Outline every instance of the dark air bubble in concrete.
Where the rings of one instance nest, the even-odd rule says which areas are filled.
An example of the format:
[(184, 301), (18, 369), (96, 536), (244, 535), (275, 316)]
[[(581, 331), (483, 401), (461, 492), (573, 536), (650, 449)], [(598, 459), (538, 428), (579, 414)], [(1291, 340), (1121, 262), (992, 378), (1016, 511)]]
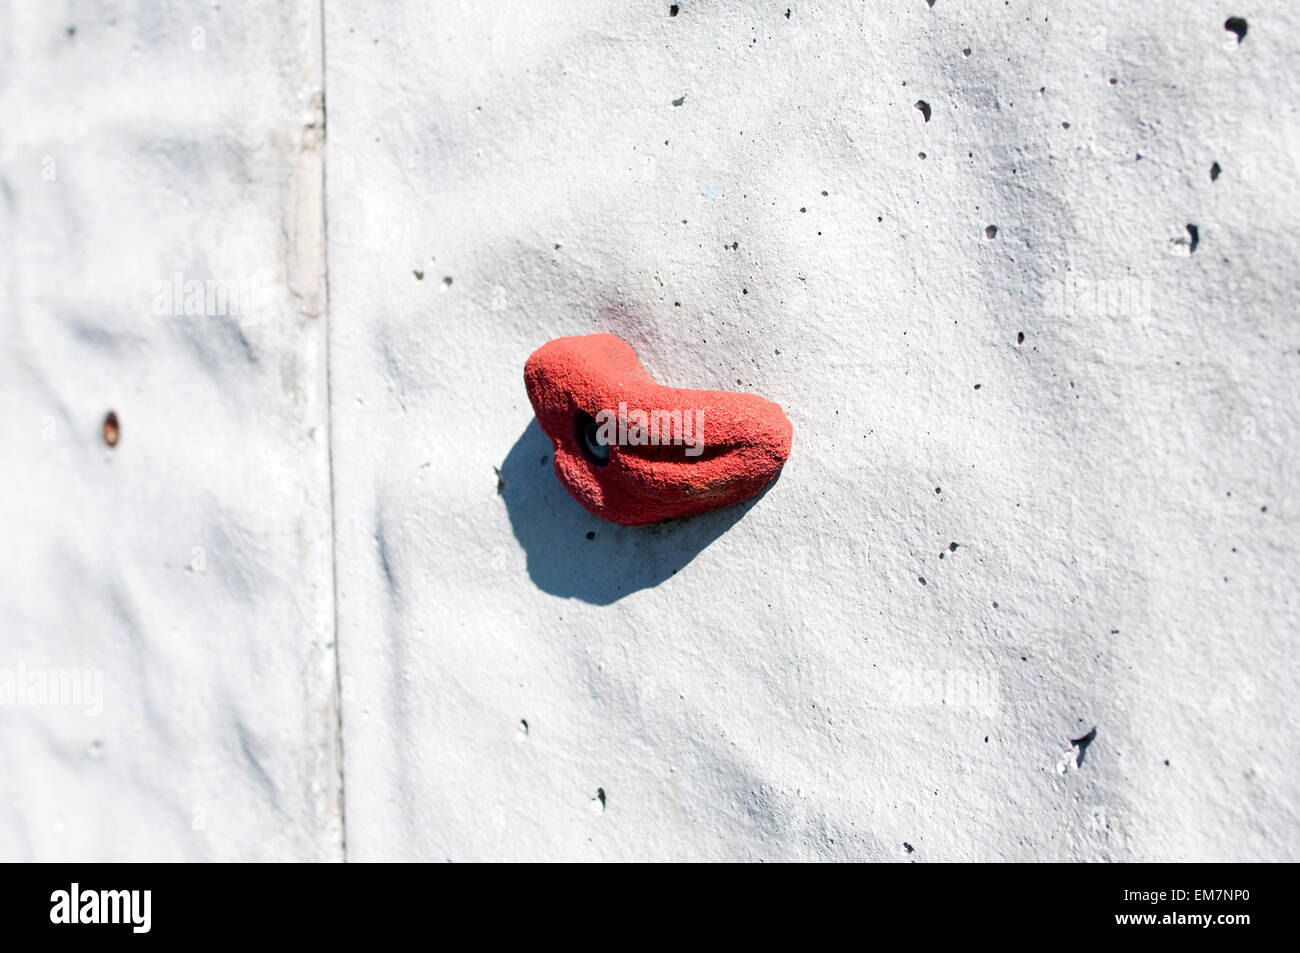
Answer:
[(120, 437), (120, 427), (118, 418), (115, 411), (109, 410), (105, 416), (103, 421), (102, 428), (103, 438), (106, 445), (111, 448), (115, 447), (119, 441)]

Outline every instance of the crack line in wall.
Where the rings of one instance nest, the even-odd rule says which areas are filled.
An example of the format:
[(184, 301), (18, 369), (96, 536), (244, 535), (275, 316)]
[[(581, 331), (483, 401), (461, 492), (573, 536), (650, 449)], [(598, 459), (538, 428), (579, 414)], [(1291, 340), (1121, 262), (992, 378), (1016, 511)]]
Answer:
[(328, 126), (325, 0), (320, 0), (318, 10), (320, 37), (320, 78), (321, 168), (319, 200), (321, 204), (323, 277), (324, 300), (321, 311), (324, 322), (326, 431), (329, 478), (333, 644), (335, 671), (333, 699), (336, 717), (335, 755), (338, 769), (338, 804), (340, 827), (340, 852), (342, 861), (347, 862), (347, 831), (343, 720), (343, 699), (339, 635), (337, 534), (333, 448), (333, 392), (331, 378), (329, 263), (329, 231), (327, 191), (328, 166), (327, 159)]

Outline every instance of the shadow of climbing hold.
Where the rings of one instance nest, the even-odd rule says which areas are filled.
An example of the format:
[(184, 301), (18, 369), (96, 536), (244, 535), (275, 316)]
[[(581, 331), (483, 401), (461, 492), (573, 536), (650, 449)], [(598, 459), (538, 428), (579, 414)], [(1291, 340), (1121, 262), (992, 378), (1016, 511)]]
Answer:
[(637, 591), (656, 586), (686, 567), (697, 555), (739, 521), (771, 486), (738, 505), (686, 519), (633, 528), (612, 525), (585, 511), (565, 491), (546, 464), (551, 442), (533, 419), (520, 436), (499, 468), (499, 493), (505, 504), (513, 533), (525, 553), (528, 573), (535, 586), (550, 594), (605, 606)]

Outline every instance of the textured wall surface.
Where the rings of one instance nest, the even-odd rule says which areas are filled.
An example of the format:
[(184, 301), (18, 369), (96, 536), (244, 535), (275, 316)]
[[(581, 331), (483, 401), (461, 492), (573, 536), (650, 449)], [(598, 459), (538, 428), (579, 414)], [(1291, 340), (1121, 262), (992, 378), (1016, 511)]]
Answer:
[[(0, 497), (0, 858), (9, 859), (335, 858), (341, 856), (325, 346), (319, 18), (314, 4), (183, 5), (16, 3), (0, 14)], [(118, 416), (119, 443), (106, 448), (101, 423), (110, 409)], [(87, 690), (61, 695), (68, 673), (88, 673)], [(183, 294), (188, 282), (202, 282), (192, 301)], [(227, 294), (208, 301), (208, 281)]]
[[(0, 388), (1, 672), (100, 671), (103, 713), (0, 699), (0, 856), (489, 859), (1300, 860), (1300, 617), (1295, 582), (1300, 543), (1300, 280), (1297, 276), (1300, 10), (1284, 2), (799, 2), (532, 2), (325, 4), (7, 7), (0, 22)], [(666, 385), (753, 391), (780, 403), (795, 426), (792, 456), (776, 484), (743, 506), (651, 528), (620, 528), (587, 514), (560, 487), (522, 385), (524, 359), (553, 336), (618, 333)], [(160, 314), (155, 285), (174, 275), (254, 284), (251, 315)], [(105, 448), (100, 421), (114, 408), (122, 439)]]

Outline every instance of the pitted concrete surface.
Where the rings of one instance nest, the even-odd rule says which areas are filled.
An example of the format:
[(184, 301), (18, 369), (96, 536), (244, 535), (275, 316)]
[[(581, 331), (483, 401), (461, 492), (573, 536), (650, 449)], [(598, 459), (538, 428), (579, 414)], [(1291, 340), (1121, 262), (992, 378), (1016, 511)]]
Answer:
[[(274, 7), (9, 6), (0, 16), (0, 395), (0, 524), (6, 531), (0, 629), (0, 754), (0, 855), (8, 859), (261, 858), (435, 859), (1300, 860), (1297, 615), (1300, 346), (1296, 231), (1300, 12), (1285, 4), (840, 2), (644, 2), (326, 3)], [(560, 486), (522, 385), (523, 361), (552, 337), (617, 333), (665, 385), (755, 392), (779, 403), (794, 426), (794, 449), (778, 481), (745, 505), (658, 527), (622, 528), (586, 513)], [(35, 700), (73, 671), (80, 696), (61, 705)], [(106, 447), (102, 419), (112, 409), (121, 439)]]

